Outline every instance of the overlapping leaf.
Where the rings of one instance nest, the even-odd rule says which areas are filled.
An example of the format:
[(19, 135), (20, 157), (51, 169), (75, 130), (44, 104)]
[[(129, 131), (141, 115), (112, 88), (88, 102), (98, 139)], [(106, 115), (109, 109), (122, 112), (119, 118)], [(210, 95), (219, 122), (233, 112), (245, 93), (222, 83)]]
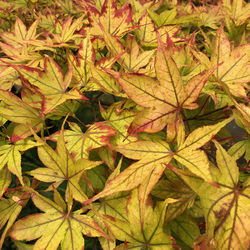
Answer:
[(132, 164), (113, 179), (108, 182), (107, 183), (103, 191), (91, 198), (85, 203), (89, 203), (100, 198), (122, 191), (130, 190), (141, 184), (143, 187), (140, 193), (146, 199), (153, 187), (159, 179), (164, 171), (167, 164), (171, 161), (173, 157), (190, 171), (200, 177), (209, 182), (213, 182), (211, 174), (209, 170), (209, 161), (204, 151), (198, 149), (206, 143), (223, 127), (233, 119), (230, 118), (217, 124), (197, 129), (193, 131), (179, 147), (175, 152), (172, 151), (167, 143), (161, 140), (151, 141), (137, 141), (116, 147), (116, 150), (128, 158), (139, 161)]
[(131, 22), (132, 18), (132, 11), (130, 6), (129, 6), (127, 2), (123, 7), (118, 10), (117, 7), (116, 2), (113, 0), (105, 0), (102, 7), (101, 12), (100, 12), (95, 8), (94, 7), (89, 5), (87, 6), (89, 17), (89, 21), (91, 25), (91, 27), (89, 31), (93, 36), (102, 36), (103, 34), (100, 26), (99, 23), (103, 24), (102, 25), (110, 34), (119, 36), (127, 32)]
[(0, 247), (1, 249), (5, 238), (16, 219), (24, 206), (25, 206), (29, 199), (29, 194), (21, 192), (14, 192), (11, 196), (9, 195), (8, 199), (2, 198), (0, 200), (0, 229), (1, 229), (6, 225), (0, 237)]
[(21, 152), (25, 151), (40, 144), (27, 139), (23, 139), (25, 140), (20, 140), (16, 142), (13, 144), (7, 144), (0, 146), (0, 170), (5, 168), (4, 167), (6, 163), (8, 165), (7, 166), (10, 172), (16, 175), (19, 179), (22, 185), (24, 184), (23, 181), (21, 165)]
[(76, 200), (82, 202), (88, 198), (81, 188), (79, 184), (80, 177), (82, 176), (83, 172), (100, 165), (101, 162), (96, 162), (90, 161), (86, 159), (79, 159), (78, 161), (74, 161), (69, 153), (66, 148), (63, 136), (63, 133), (61, 133), (57, 141), (57, 147), (56, 152), (47, 144), (40, 139), (40, 138), (36, 136), (38, 142), (42, 143), (42, 145), (38, 147), (38, 154), (40, 159), (47, 168), (37, 168), (29, 172), (33, 176), (37, 179), (43, 181), (50, 182), (54, 182), (58, 187), (63, 181), (67, 181), (66, 198), (69, 200), (71, 196)]
[(40, 112), (40, 110), (29, 105), (15, 95), (8, 91), (2, 90), (0, 90), (0, 100), (2, 100), (5, 104), (0, 110), (0, 115), (5, 118), (13, 122), (17, 123), (17, 124), (14, 129), (11, 139), (12, 142), (14, 142), (25, 138), (31, 134), (29, 127), (30, 126), (34, 131), (38, 132), (43, 126), (43, 122), (41, 118), (39, 118)]
[(141, 209), (139, 204), (138, 189), (133, 190), (130, 198), (127, 204), (127, 211), (128, 221), (116, 218), (109, 216), (103, 216), (103, 221), (110, 229), (115, 238), (126, 242), (126, 244), (122, 245), (128, 249), (140, 248), (159, 249), (172, 249), (172, 242), (169, 235), (168, 235), (163, 231), (163, 227), (165, 211), (167, 201), (161, 203), (157, 203), (155, 207), (150, 203), (146, 205), (145, 217), (143, 218), (144, 224), (142, 221)]
[(178, 120), (182, 119), (180, 113), (183, 108), (188, 109), (193, 109), (198, 107), (198, 105), (194, 103), (208, 78), (212, 72), (212, 70), (202, 72), (189, 80), (186, 86), (185, 86), (177, 66), (171, 55), (171, 48), (166, 48), (161, 39), (158, 39), (159, 46), (157, 50), (156, 61), (155, 67), (156, 71), (157, 80), (140, 74), (119, 73), (109, 71), (118, 81), (128, 96), (130, 98), (139, 105), (145, 108), (137, 116), (131, 125), (129, 129), (131, 133), (143, 131), (153, 133), (161, 130), (168, 124), (170, 128), (170, 133), (175, 130)]
[[(109, 139), (109, 137), (116, 135), (116, 131), (102, 122), (98, 122), (100, 123), (95, 123), (89, 127), (85, 133), (83, 133), (80, 127), (75, 123), (69, 123), (70, 127), (73, 130), (65, 130), (64, 133), (64, 138), (67, 143), (66, 146), (69, 152), (73, 154), (75, 160), (82, 159), (88, 159), (89, 155), (89, 151), (95, 149), (102, 147), (106, 145), (110, 146)], [(51, 139), (55, 139), (59, 137), (56, 134), (52, 136), (51, 135)]]
[(75, 250), (84, 248), (84, 241), (83, 234), (94, 237), (97, 236), (109, 237), (102, 229), (97, 222), (87, 215), (83, 215), (79, 210), (74, 212), (70, 210), (66, 213), (66, 205), (59, 193), (55, 192), (54, 198), (55, 202), (52, 201), (34, 191), (33, 192), (32, 199), (34, 203), (43, 213), (39, 213), (28, 216), (18, 221), (11, 230), (10, 235), (14, 240), (33, 240), (39, 238), (34, 245), (33, 249), (57, 249), (60, 244), (62, 250), (70, 249)]
[(239, 170), (234, 160), (222, 147), (219, 143), (215, 142), (217, 148), (216, 155), (216, 160), (219, 168), (211, 168), (211, 172), (215, 181), (217, 182), (218, 186), (214, 186), (204, 182), (182, 171), (175, 169), (175, 170), (184, 180), (200, 197), (203, 210), (205, 215), (206, 223), (206, 234), (204, 238), (204, 245), (207, 244), (207, 247), (216, 247), (219, 249), (231, 249), (236, 248), (247, 249), (249, 244), (249, 219), (248, 212), (250, 208), (249, 185), (249, 177), (242, 186), (239, 182)]
[(44, 72), (38, 69), (33, 68), (25, 66), (21, 66), (17, 68), (18, 72), (27, 80), (29, 81), (29, 83), (38, 88), (38, 90), (43, 96), (43, 105), (42, 110), (43, 114), (50, 113), (54, 108), (63, 103), (67, 100), (81, 99), (86, 100), (86, 98), (76, 89), (70, 89), (68, 92), (68, 88), (71, 82), (72, 76), (72, 67), (69, 67), (67, 74), (63, 77), (62, 71), (58, 64), (51, 58), (47, 56), (44, 62)]

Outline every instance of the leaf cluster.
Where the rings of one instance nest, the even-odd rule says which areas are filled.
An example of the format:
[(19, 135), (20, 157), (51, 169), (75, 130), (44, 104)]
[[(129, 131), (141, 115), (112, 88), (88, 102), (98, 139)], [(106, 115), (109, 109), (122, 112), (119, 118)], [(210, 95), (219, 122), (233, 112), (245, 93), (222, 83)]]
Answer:
[(78, 0), (1, 0), (0, 8), (0, 248), (31, 249), (90, 249), (91, 242), (104, 250), (117, 249), (249, 249), (250, 221), (250, 192), (249, 164), (250, 160), (249, 55), (249, 15), (250, 4), (242, 0), (200, 1), (187, 1), (167, 0), (163, 1), (117, 0), (82, 1)]

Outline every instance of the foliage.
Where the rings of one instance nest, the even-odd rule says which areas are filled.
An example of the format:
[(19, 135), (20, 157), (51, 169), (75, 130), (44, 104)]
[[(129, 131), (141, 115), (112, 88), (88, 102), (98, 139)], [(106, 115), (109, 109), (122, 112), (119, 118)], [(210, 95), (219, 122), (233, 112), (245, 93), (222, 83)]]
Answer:
[(1, 0), (0, 5), (0, 232), (0, 248), (31, 249), (93, 249), (98, 246), (104, 249), (248, 249), (250, 245), (250, 195), (249, 164), (250, 160), (249, 57), (249, 4), (242, 0), (200, 1), (186, 1), (168, 0), (162, 1), (116, 0), (57, 0)]

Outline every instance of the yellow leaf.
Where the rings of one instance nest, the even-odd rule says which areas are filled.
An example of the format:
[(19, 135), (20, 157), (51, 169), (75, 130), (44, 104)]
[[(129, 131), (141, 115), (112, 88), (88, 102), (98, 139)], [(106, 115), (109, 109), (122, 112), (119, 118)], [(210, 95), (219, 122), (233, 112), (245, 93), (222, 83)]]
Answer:
[(87, 215), (83, 215), (77, 211), (70, 211), (66, 212), (63, 207), (33, 191), (30, 191), (33, 193), (32, 200), (37, 207), (44, 212), (31, 215), (19, 220), (11, 229), (10, 236), (16, 240), (34, 240), (39, 238), (34, 245), (33, 249), (57, 249), (61, 242), (61, 250), (76, 250), (84, 248), (84, 239), (82, 234), (94, 237), (97, 236), (102, 236), (111, 239), (102, 229), (96, 221)]

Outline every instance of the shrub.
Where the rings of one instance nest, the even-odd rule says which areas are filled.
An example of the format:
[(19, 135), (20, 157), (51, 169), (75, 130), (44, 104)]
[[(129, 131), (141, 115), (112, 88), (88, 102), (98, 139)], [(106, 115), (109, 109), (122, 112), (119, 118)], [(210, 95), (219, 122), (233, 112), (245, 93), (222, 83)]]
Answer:
[(98, 1), (70, 0), (6, 0), (0, 2), (0, 117), (1, 126), (0, 149), (0, 247), (24, 249), (84, 249), (98, 248), (107, 249), (249, 249), (249, 238), (250, 181), (249, 176), (250, 145), (249, 70), (249, 5), (242, 0), (225, 1), (176, 1), (102, 0)]

